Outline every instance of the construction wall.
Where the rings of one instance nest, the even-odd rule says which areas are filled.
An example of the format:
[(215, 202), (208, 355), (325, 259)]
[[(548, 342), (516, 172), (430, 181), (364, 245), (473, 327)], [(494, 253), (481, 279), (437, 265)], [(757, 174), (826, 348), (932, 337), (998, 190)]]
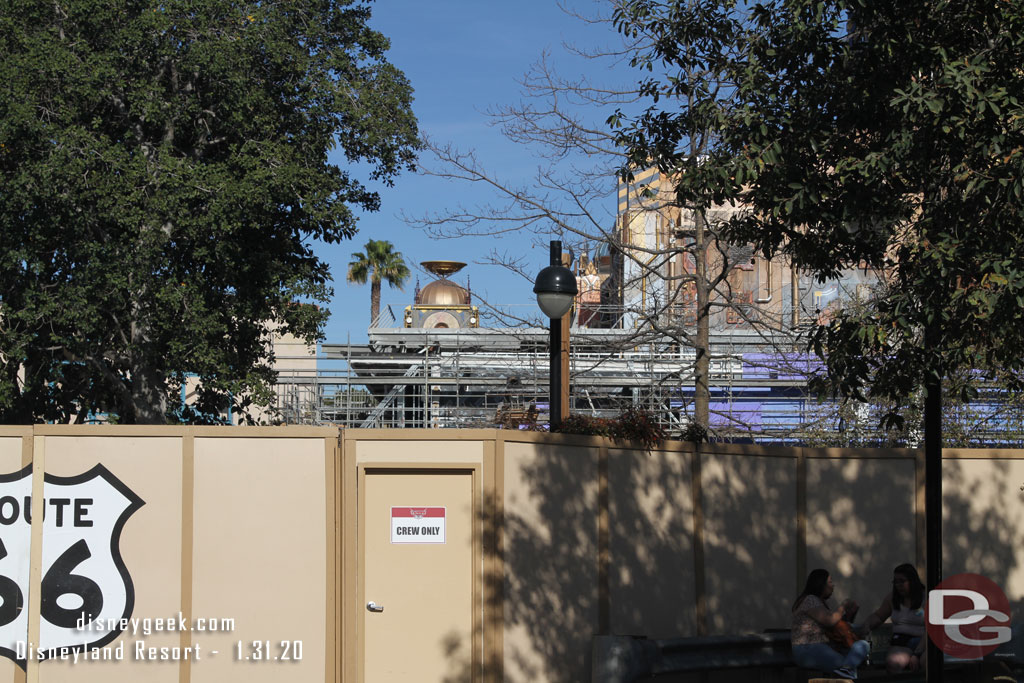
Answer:
[(839, 594), (870, 603), (881, 599), (897, 563), (918, 561), (918, 499), (914, 452), (851, 452), (710, 445), (697, 452), (691, 446), (677, 443), (651, 452), (627, 449), (605, 440), (508, 434), (495, 450), (504, 461), (498, 489), (503, 509), (503, 656), (505, 680), (584, 681), (589, 675), (589, 637), (601, 633), (668, 638), (693, 635), (756, 632), (769, 628), (788, 628), (790, 607), (810, 568), (824, 566), (832, 570)]
[[(837, 598), (853, 597), (868, 610), (875, 610), (891, 586), (892, 568), (907, 561), (918, 566), (924, 577), (923, 459), (918, 451), (779, 448), (706, 444), (698, 454), (689, 444), (674, 443), (651, 452), (631, 450), (606, 440), (507, 432), (480, 432), (484, 440), (494, 433), (496, 511), (500, 533), (496, 550), (500, 591), (484, 597), (483, 604), (499, 610), (502, 629), (492, 634), (506, 681), (572, 681), (589, 679), (589, 636), (599, 633), (643, 635), (653, 638), (752, 632), (789, 627), (791, 606), (810, 569), (823, 566), (833, 574)], [(944, 467), (945, 506), (945, 575), (968, 571), (985, 574), (1004, 587), (1018, 619), (1024, 598), (1024, 453), (1013, 451), (949, 451)]]
[[(589, 681), (591, 640), (595, 634), (643, 635), (654, 638), (751, 632), (788, 627), (790, 605), (811, 568), (830, 569), (839, 598), (850, 596), (872, 611), (888, 591), (893, 566), (909, 561), (924, 569), (923, 460), (917, 451), (799, 449), (671, 443), (648, 453), (605, 439), (498, 430), (343, 430), (324, 428), (165, 428), (36, 426), (0, 428), (0, 575), (27, 589), (22, 611), (6, 611), (11, 584), (0, 579), (0, 643), (61, 644), (69, 629), (52, 623), (93, 597), (77, 576), (97, 579), (107, 609), (136, 618), (233, 619), (231, 630), (178, 632), (138, 622), (99, 647), (124, 650), (121, 661), (28, 660), (23, 670), (0, 648), (0, 681), (321, 681), (374, 681), (398, 665), (414, 661), (420, 680)], [(944, 466), (944, 573), (978, 572), (1004, 587), (1018, 621), (1024, 616), (1024, 454), (1017, 451), (947, 451)], [(453, 486), (445, 545), (395, 546), (387, 484), (405, 505), (435, 506), (438, 482)], [(376, 653), (371, 627), (393, 623), (413, 629), (402, 645), (378, 638)], [(131, 581), (132, 605), (118, 603), (115, 549)], [(432, 557), (457, 557), (457, 567), (431, 574)], [(302, 643), (302, 661), (285, 661), (282, 643)], [(401, 595), (377, 580), (384, 569), (395, 571)], [(151, 648), (168, 648), (167, 660), (147, 661)], [(259, 659), (252, 641), (268, 643), (270, 660)], [(61, 584), (86, 595), (52, 597)], [(80, 539), (87, 542), (90, 557), (72, 552)], [(407, 552), (381, 564), (375, 553)], [(378, 615), (366, 607), (371, 600), (387, 607)]]

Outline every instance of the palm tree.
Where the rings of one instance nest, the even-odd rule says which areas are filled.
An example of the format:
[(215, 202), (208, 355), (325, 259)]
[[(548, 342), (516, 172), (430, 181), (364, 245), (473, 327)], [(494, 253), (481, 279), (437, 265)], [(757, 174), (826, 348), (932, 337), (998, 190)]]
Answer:
[(381, 282), (386, 280), (391, 287), (401, 289), (411, 272), (404, 262), (402, 253), (393, 251), (394, 245), (388, 241), (369, 240), (365, 246), (365, 252), (352, 253), (352, 261), (348, 264), (347, 281), (351, 283), (365, 284), (369, 278), (371, 285), (371, 326), (380, 314)]

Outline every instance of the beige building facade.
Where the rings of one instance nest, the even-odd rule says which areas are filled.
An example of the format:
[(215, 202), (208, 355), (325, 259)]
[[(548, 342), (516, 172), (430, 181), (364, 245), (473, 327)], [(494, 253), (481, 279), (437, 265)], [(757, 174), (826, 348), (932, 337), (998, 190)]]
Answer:
[[(703, 280), (709, 289), (710, 326), (714, 334), (729, 334), (753, 329), (786, 331), (806, 323), (826, 320), (834, 311), (854, 300), (864, 300), (881, 281), (881, 273), (865, 268), (848, 268), (839, 279), (820, 282), (800, 274), (781, 254), (768, 259), (748, 245), (729, 244), (722, 236), (724, 224), (744, 211), (743, 206), (719, 204), (700, 214), (681, 206), (676, 199), (674, 180), (653, 167), (638, 172), (629, 184), (620, 181), (617, 191), (617, 223), (610, 240), (617, 248), (592, 255), (580, 275), (584, 277), (591, 272), (599, 277), (606, 304), (620, 309), (624, 328), (637, 327), (653, 319), (662, 327), (694, 327), (697, 321), (697, 280)], [(702, 244), (697, 244), (697, 220), (702, 223)], [(698, 262), (703, 253), (703, 275), (698, 274)]]

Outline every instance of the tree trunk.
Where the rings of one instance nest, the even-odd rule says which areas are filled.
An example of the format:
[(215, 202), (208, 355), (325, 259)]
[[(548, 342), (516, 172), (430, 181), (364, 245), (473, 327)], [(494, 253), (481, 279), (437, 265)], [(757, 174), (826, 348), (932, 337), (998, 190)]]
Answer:
[(381, 287), (381, 282), (371, 278), (371, 317), (370, 324), (373, 325), (380, 313)]
[(696, 354), (694, 373), (695, 392), (694, 401), (694, 421), (705, 429), (709, 428), (709, 413), (710, 393), (709, 386), (710, 364), (710, 295), (707, 277), (707, 246), (705, 240), (705, 218), (702, 211), (696, 210), (694, 214), (695, 232), (694, 252), (695, 258), (695, 284), (697, 324), (696, 340), (694, 345)]
[(167, 407), (166, 394), (163, 383), (156, 374), (141, 364), (137, 365), (133, 363), (132, 378), (132, 410), (135, 424), (166, 424), (166, 411)]
[[(167, 396), (165, 384), (160, 374), (154, 370), (144, 351), (133, 351), (130, 358), (130, 406), (119, 415), (126, 423), (143, 424), (166, 424)], [(145, 349), (150, 342), (148, 328), (144, 323), (133, 322), (131, 328), (132, 345), (137, 349)]]

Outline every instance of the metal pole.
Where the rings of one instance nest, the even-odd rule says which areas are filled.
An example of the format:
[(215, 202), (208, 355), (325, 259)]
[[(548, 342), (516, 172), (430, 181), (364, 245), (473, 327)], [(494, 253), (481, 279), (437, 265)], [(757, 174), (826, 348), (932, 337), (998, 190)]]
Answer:
[(425, 339), (424, 370), (423, 400), (422, 427), (429, 428), (428, 412), (429, 394), (429, 350), (430, 340), (429, 333), (424, 331)]
[(352, 378), (351, 355), (351, 334), (349, 331), (346, 338), (346, 392), (345, 427), (352, 427)]
[(572, 308), (560, 320), (559, 364), (560, 368), (559, 379), (559, 404), (561, 421), (571, 414), (571, 404), (570, 381), (571, 374), (570, 359), (570, 329), (572, 314)]
[[(561, 392), (562, 383), (561, 372), (561, 360), (562, 330), (561, 319), (551, 318), (550, 322), (549, 355), (549, 382), (550, 430), (554, 431), (561, 425), (562, 419)], [(561, 266), (562, 242), (553, 239), (550, 243), (550, 266)]]
[(462, 353), (460, 332), (457, 329), (456, 336), (455, 373), (455, 412), (454, 410), (455, 421), (461, 422), (460, 401), (461, 374), (460, 369), (460, 358)]
[[(941, 475), (942, 459), (942, 415), (941, 376), (926, 377), (925, 384), (924, 429), (925, 453), (925, 527), (926, 581), (928, 590), (934, 590), (942, 580), (942, 479)], [(927, 683), (941, 683), (943, 679), (943, 654), (930, 639), (927, 645)]]

